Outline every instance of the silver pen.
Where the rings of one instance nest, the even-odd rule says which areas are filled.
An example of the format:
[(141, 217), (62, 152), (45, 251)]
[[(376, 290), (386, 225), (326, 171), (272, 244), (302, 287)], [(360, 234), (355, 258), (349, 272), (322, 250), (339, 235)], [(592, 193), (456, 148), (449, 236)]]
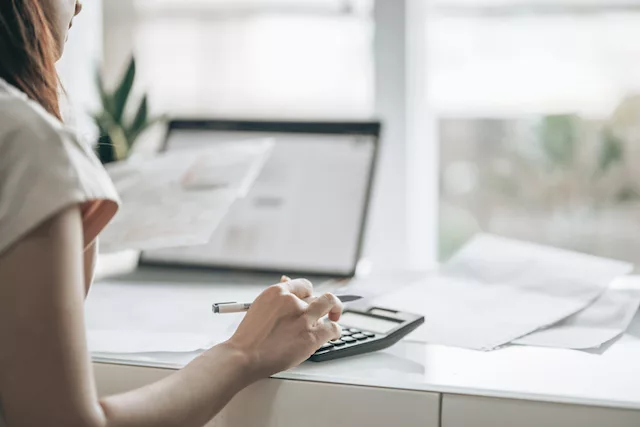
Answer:
[[(219, 303), (214, 303), (212, 306), (213, 313), (219, 314), (238, 313), (245, 312), (249, 310), (252, 304), (252, 303), (225, 302), (224, 302)], [(341, 295), (336, 297), (342, 302), (345, 303), (356, 301), (362, 298), (361, 296), (349, 295)]]

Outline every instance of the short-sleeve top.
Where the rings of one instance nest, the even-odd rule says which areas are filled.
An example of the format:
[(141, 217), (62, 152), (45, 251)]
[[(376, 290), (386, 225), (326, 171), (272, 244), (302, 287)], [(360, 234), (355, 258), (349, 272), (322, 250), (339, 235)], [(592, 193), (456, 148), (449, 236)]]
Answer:
[[(0, 78), (0, 257), (36, 227), (62, 210), (73, 205), (81, 206), (85, 248), (89, 247), (113, 217), (118, 209), (119, 201), (114, 185), (90, 147), (79, 140), (74, 132), (67, 128), (57, 119), (15, 87)], [(0, 406), (0, 427), (5, 426)]]
[(79, 205), (82, 211), (85, 246), (89, 246), (117, 212), (119, 201), (114, 185), (89, 145), (80, 141), (76, 134), (17, 89), (0, 78), (0, 255), (37, 226), (63, 209), (73, 205)]

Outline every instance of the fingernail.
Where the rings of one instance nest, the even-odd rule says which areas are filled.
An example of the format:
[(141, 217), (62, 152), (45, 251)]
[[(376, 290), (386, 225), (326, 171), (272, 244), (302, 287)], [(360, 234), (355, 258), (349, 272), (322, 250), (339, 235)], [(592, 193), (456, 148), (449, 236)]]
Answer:
[(292, 280), (292, 279), (285, 275), (284, 274), (281, 278), (281, 282), (288, 282)]

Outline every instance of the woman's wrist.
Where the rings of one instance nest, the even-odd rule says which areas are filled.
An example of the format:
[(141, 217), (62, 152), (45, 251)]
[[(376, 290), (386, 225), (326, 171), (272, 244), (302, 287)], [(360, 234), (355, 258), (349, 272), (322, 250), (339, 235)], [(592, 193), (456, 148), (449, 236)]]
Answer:
[(228, 341), (215, 346), (202, 356), (211, 357), (214, 363), (220, 363), (223, 361), (227, 364), (237, 377), (238, 383), (243, 388), (260, 379), (255, 358), (245, 350)]

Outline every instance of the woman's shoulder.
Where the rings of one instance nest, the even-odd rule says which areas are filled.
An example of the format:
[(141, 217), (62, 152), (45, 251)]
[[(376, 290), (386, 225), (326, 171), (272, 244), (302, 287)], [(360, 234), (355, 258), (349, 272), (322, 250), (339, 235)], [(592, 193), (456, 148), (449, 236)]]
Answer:
[(0, 253), (41, 222), (67, 206), (78, 204), (83, 207), (83, 220), (87, 242), (91, 242), (114, 215), (119, 201), (114, 185), (88, 144), (82, 143), (74, 132), (70, 131), (58, 120), (14, 88), (4, 89), (0, 87)]
[[(87, 197), (104, 197), (117, 200), (117, 195), (110, 179), (97, 158), (91, 146), (81, 141), (75, 132), (66, 127), (63, 123), (17, 89), (0, 79), (0, 153), (0, 181), (4, 177), (30, 173), (40, 177), (49, 176), (65, 180), (69, 187), (75, 187), (85, 193)], [(38, 180), (38, 184), (46, 185), (42, 180)]]
[(5, 158), (4, 167), (11, 167), (17, 162), (23, 163), (27, 160), (31, 162), (43, 162), (49, 166), (61, 166), (77, 172), (87, 171), (89, 175), (100, 176), (104, 175), (104, 171), (90, 145), (80, 140), (75, 132), (68, 128), (59, 120), (49, 113), (36, 102), (30, 99), (22, 92), (0, 79), (0, 150)]
[[(60, 143), (65, 137), (65, 132), (63, 124), (44, 110), (40, 105), (30, 99), (24, 94), (0, 79), (0, 144), (10, 144), (18, 142), (25, 151), (43, 143), (51, 144), (56, 142)], [(38, 146), (39, 150), (48, 146)]]

